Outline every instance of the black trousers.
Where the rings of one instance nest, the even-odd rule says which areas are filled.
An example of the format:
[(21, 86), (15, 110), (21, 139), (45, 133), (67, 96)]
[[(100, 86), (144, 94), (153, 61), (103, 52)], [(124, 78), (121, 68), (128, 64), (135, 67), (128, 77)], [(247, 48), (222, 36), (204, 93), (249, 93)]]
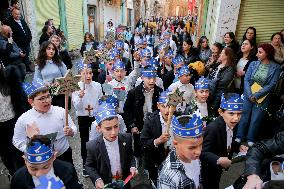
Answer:
[(203, 189), (219, 189), (219, 184), (223, 170), (219, 167), (215, 166), (214, 167), (207, 165), (204, 164), (204, 162), (201, 166), (201, 177)]
[(84, 116), (78, 116), (78, 122), (80, 135), (81, 141), (81, 156), (83, 160), (83, 165), (85, 165), (87, 155), (86, 144), (89, 140), (89, 133), (91, 126), (92, 122), (96, 120), (95, 119), (94, 117)]
[(72, 150), (70, 146), (63, 154), (57, 157), (57, 159), (67, 162), (72, 163), (70, 164), (74, 165), (72, 157)]
[(17, 169), (21, 168), (24, 164), (24, 161), (22, 157), (20, 157), (24, 154), (21, 152), (16, 148), (14, 146), (12, 143), (12, 139), (14, 134), (14, 127), (17, 120), (18, 119), (14, 118), (12, 119), (4, 122), (0, 122), (0, 152), (1, 160), (8, 170), (10, 175), (13, 175)]
[[(52, 105), (57, 106), (64, 108), (65, 108), (65, 96), (64, 94), (60, 94), (60, 95), (53, 96), (52, 99)], [(71, 107), (71, 99), (69, 96), (68, 101), (68, 108), (70, 111)]]

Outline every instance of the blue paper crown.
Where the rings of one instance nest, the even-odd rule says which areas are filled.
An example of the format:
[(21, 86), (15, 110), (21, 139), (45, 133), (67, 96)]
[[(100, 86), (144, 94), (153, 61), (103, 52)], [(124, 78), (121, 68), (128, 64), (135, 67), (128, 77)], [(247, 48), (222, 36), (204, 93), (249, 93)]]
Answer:
[(180, 55), (177, 55), (176, 57), (172, 59), (173, 64), (176, 65), (180, 64), (184, 62), (184, 58)]
[(115, 43), (115, 47), (118, 48), (124, 48), (124, 42), (121, 40), (117, 40)]
[(225, 97), (222, 93), (221, 100), (220, 108), (225, 110), (234, 111), (242, 111), (243, 109), (243, 96), (241, 96), (237, 94), (233, 93), (227, 101)]
[(165, 39), (163, 43), (164, 45), (164, 47), (166, 47), (170, 45), (170, 39)]
[(34, 94), (34, 93), (38, 92), (42, 90), (46, 90), (47, 88), (44, 84), (42, 80), (38, 79), (36, 80), (35, 80), (31, 83), (26, 82), (22, 84), (22, 87), (24, 91), (28, 97)]
[(145, 58), (151, 58), (151, 51), (147, 48), (143, 49), (141, 52), (141, 56)]
[(209, 89), (209, 81), (206, 77), (205, 79), (203, 76), (199, 78), (199, 79), (195, 84), (195, 90), (204, 89)]
[(120, 55), (119, 56), (121, 55), (121, 50), (116, 49), (118, 48), (113, 48), (112, 53), (116, 56)]
[(112, 95), (108, 95), (106, 99), (102, 100), (101, 97), (98, 102), (100, 106), (103, 102), (109, 103), (107, 104), (110, 104), (115, 107), (115, 108), (119, 106), (119, 102), (117, 98), (116, 97)]
[(111, 52), (107, 54), (109, 55), (106, 57), (107, 61), (110, 61), (115, 60), (115, 54)]
[[(192, 116), (192, 117), (189, 115), (185, 115), (177, 117), (173, 116), (172, 122), (171, 122), (173, 129), (173, 134), (180, 137), (185, 138), (197, 138), (201, 136), (202, 136), (203, 122), (201, 114), (198, 110), (197, 113), (196, 111)], [(184, 124), (185, 126), (182, 125), (179, 121), (180, 118), (185, 118), (186, 116), (189, 120), (188, 119), (188, 123)]]
[(115, 70), (119, 69), (124, 70), (125, 69), (125, 65), (124, 62), (123, 62), (119, 60), (117, 60), (113, 65), (112, 69)]
[(174, 57), (173, 56), (173, 52), (170, 48), (165, 54), (165, 57), (170, 58)]
[(145, 38), (140, 38), (138, 41), (139, 46), (140, 45), (144, 45), (145, 42), (147, 42), (147, 39)]
[(171, 91), (167, 90), (165, 91), (164, 91), (161, 93), (160, 94), (158, 102), (160, 104), (166, 104), (168, 101), (168, 95), (170, 92)]
[(28, 161), (33, 164), (38, 164), (43, 163), (51, 159), (52, 157), (53, 152), (51, 148), (48, 146), (39, 142), (33, 142), (33, 145), (28, 147), (27, 146), (26, 155), (27, 161)]
[(79, 63), (78, 61), (77, 67), (78, 71), (80, 71), (84, 69), (85, 68), (91, 68), (91, 64), (84, 64), (81, 60)]
[(117, 113), (115, 107), (112, 105), (108, 103), (104, 102), (100, 105), (99, 105), (97, 113), (95, 113), (95, 118), (98, 124), (99, 124), (103, 121), (109, 118), (117, 117)]
[(151, 66), (155, 68), (156, 70), (158, 68), (159, 62), (154, 58), (150, 58), (152, 59), (146, 60), (146, 66)]
[(157, 74), (157, 69), (156, 71), (155, 67), (151, 66), (145, 66), (142, 72), (142, 76), (144, 77), (151, 78), (156, 78)]
[(98, 47), (97, 45), (97, 50), (102, 50), (106, 47), (105, 46), (103, 43), (99, 43)]
[(191, 72), (189, 68), (185, 65), (183, 66), (177, 70), (177, 73), (178, 77), (182, 77), (180, 76), (191, 74)]
[(43, 175), (39, 177), (40, 185), (34, 189), (48, 189), (46, 188), (55, 189), (61, 189), (65, 188), (64, 185), (63, 181), (61, 180), (57, 177), (58, 180), (57, 180), (53, 177), (49, 179), (48, 180), (47, 175)]
[(168, 31), (165, 31), (163, 34), (163, 36), (167, 35), (171, 35), (172, 34)]

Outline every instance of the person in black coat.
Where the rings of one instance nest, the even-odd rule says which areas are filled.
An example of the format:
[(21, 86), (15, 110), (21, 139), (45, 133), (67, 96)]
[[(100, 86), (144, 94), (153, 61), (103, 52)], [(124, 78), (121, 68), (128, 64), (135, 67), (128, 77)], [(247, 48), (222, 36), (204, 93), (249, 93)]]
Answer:
[(8, 24), (11, 28), (13, 32), (13, 38), (15, 42), (22, 50), (25, 54), (24, 58), (23, 56), (23, 61), (26, 66), (26, 68), (29, 72), (30, 70), (29, 54), (30, 50), (30, 43), (32, 39), (32, 35), (30, 30), (25, 20), (21, 19), (20, 10), (19, 10), (15, 8), (15, 9), (12, 10), (12, 17), (9, 19)]
[[(91, 49), (97, 50), (99, 44), (94, 38), (92, 34), (88, 32), (86, 32), (84, 36), (84, 41), (81, 46), (80, 52), (82, 57), (84, 56), (84, 52), (87, 51), (89, 51)], [(100, 65), (99, 59), (100, 58), (96, 57), (96, 61), (92, 62), (91, 65), (93, 73), (93, 81), (98, 81), (99, 71), (99, 63)]]
[(53, 33), (53, 31), (52, 26), (46, 25), (42, 28), (42, 33), (39, 40), (39, 44), (40, 46), (43, 42), (48, 41), (49, 41), (50, 38)]
[[(161, 92), (161, 94), (157, 105), (160, 111), (156, 111), (146, 116), (140, 138), (141, 139), (141, 143), (143, 150), (144, 163), (145, 169), (149, 171), (149, 176), (155, 184), (157, 179), (158, 173), (158, 168), (166, 158), (166, 153), (170, 146), (170, 134), (166, 132), (167, 125), (166, 124), (168, 120), (169, 110), (169, 106), (167, 106), (167, 99), (168, 91)], [(165, 147), (165, 143), (167, 144)], [(155, 154), (155, 156), (152, 155)]]
[(97, 189), (103, 189), (105, 184), (108, 184), (118, 180), (125, 180), (127, 176), (131, 174), (133, 177), (137, 172), (135, 160), (133, 155), (132, 144), (132, 138), (129, 133), (125, 134), (119, 134), (119, 124), (117, 115), (114, 105), (103, 102), (99, 107), (96, 115), (95, 116), (99, 131), (103, 134), (99, 136), (96, 139), (92, 140), (87, 143), (87, 157), (85, 167), (93, 183)]
[(59, 53), (60, 58), (63, 62), (66, 65), (67, 69), (71, 69), (73, 66), (73, 64), (70, 56), (67, 50), (62, 48), (61, 47), (61, 38), (57, 35), (53, 34), (55, 35), (50, 36), (49, 41), (50, 41), (55, 44), (56, 47)]
[(140, 138), (139, 134), (143, 128), (144, 122), (144, 116), (148, 113), (158, 110), (157, 105), (158, 100), (162, 89), (155, 85), (156, 79), (156, 68), (149, 66), (145, 66), (142, 72), (142, 76), (143, 82), (139, 85), (133, 89), (128, 92), (127, 98), (124, 107), (124, 120), (127, 127), (128, 132), (132, 132), (134, 137), (134, 152), (135, 156), (140, 156), (140, 143), (139, 145)]
[(249, 151), (247, 154), (247, 158), (246, 160), (244, 173), (241, 177), (247, 178), (246, 185), (245, 183), (244, 189), (248, 189), (261, 188), (263, 181), (260, 179), (262, 179), (261, 164), (265, 158), (272, 158), (273, 156), (280, 155), (284, 153), (284, 131), (277, 133), (272, 139), (260, 141), (260, 142), (255, 144)]
[(238, 95), (234, 93), (229, 93), (222, 96), (221, 101), (219, 112), (220, 116), (212, 122), (207, 126), (205, 131), (202, 152), (200, 157), (202, 170), (201, 169), (202, 183), (204, 189), (219, 189), (219, 183), (223, 169), (228, 169), (231, 164), (231, 159), (234, 152), (243, 151), (243, 152), (247, 151), (247, 147), (236, 142), (235, 141), (236, 134), (237, 130), (237, 125), (240, 120), (243, 104), (243, 99)]
[(199, 55), (198, 49), (194, 47), (193, 48), (193, 43), (191, 39), (189, 38), (188, 38), (183, 41), (182, 50), (179, 52), (177, 53), (184, 57), (185, 66), (186, 65), (190, 65), (188, 64), (193, 63), (200, 60)]
[(38, 178), (42, 176), (47, 175), (51, 177), (58, 177), (62, 181), (66, 188), (71, 189), (82, 189), (83, 187), (79, 182), (76, 171), (73, 165), (67, 162), (59, 161), (61, 160), (56, 160), (56, 152), (53, 151), (52, 146), (52, 141), (46, 136), (40, 135), (36, 135), (32, 136), (33, 132), (27, 131), (29, 137), (31, 137), (30, 141), (27, 146), (27, 151), (23, 157), (25, 161), (26, 166), (23, 167), (16, 171), (12, 178), (11, 185), (10, 189), (33, 189), (41, 184)]

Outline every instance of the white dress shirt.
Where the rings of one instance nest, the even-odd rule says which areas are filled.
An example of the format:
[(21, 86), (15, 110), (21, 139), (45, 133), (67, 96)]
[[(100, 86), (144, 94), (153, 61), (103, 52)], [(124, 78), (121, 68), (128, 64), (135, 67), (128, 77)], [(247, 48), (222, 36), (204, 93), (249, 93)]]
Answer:
[[(76, 111), (76, 116), (89, 116), (89, 111), (85, 109), (88, 108), (89, 105), (91, 109), (92, 108), (94, 109), (90, 111), (91, 118), (92, 116), (93, 118), (94, 114), (98, 108), (98, 100), (103, 96), (101, 84), (98, 83), (94, 81), (93, 81), (89, 84), (85, 84), (84, 96), (81, 98), (79, 97), (80, 91), (76, 91), (73, 93), (72, 94), (72, 101)], [(84, 83), (80, 81), (78, 84), (81, 90), (83, 90), (83, 87)]]
[[(173, 137), (172, 126), (171, 124), (169, 130), (170, 138), (164, 145), (166, 150), (168, 146), (169, 148), (172, 149), (173, 149), (174, 145), (173, 147)], [(167, 124), (162, 116), (161, 112), (159, 112), (161, 125), (162, 127), (162, 133), (165, 133), (167, 128)]]
[(152, 102), (154, 91), (154, 89), (151, 89), (151, 90), (147, 92), (146, 89), (143, 94), (144, 94), (145, 98), (145, 102), (143, 106), (143, 112), (145, 116), (147, 113), (152, 113), (152, 106), (153, 102)]
[(202, 117), (207, 117), (208, 116), (208, 112), (207, 103), (206, 102), (202, 103), (201, 103), (197, 101), (197, 106), (200, 111)]
[(230, 149), (231, 147), (233, 135), (233, 129), (229, 128), (226, 124), (227, 139), (227, 149)]
[(117, 174), (121, 176), (122, 174), (120, 159), (120, 152), (119, 150), (118, 137), (115, 141), (111, 142), (107, 141), (103, 136), (103, 139), (105, 144), (109, 159), (111, 168), (111, 172), (113, 176), (116, 176)]
[(198, 158), (197, 160), (193, 160), (189, 163), (186, 163), (181, 161), (181, 162), (184, 166), (185, 170), (185, 173), (187, 177), (194, 181), (196, 188), (198, 188), (200, 184), (199, 181), (200, 183), (200, 161)]
[(195, 98), (194, 89), (193, 85), (189, 83), (190, 84), (183, 84), (179, 81), (176, 82), (171, 84), (168, 89), (171, 91), (173, 91), (177, 89), (175, 88), (179, 88), (180, 92), (184, 92), (183, 97), (183, 103), (178, 104), (177, 109), (179, 111), (184, 111), (186, 107), (187, 104), (191, 104), (189, 103)]
[[(41, 113), (37, 111), (33, 108), (29, 110), (20, 116), (17, 121), (15, 125), (13, 140), (13, 145), (21, 151), (25, 153), (26, 149), (27, 138), (26, 131), (27, 126), (32, 124), (34, 122), (39, 129), (40, 135), (44, 135), (53, 133), (57, 132), (56, 140), (54, 143), (55, 151), (57, 151), (59, 156), (65, 152), (69, 147), (68, 138), (64, 134), (63, 129), (65, 125), (65, 109), (57, 106), (51, 106), (49, 111), (45, 113)], [(75, 135), (77, 133), (77, 129), (69, 114), (68, 116), (68, 121), (69, 127), (71, 127)]]

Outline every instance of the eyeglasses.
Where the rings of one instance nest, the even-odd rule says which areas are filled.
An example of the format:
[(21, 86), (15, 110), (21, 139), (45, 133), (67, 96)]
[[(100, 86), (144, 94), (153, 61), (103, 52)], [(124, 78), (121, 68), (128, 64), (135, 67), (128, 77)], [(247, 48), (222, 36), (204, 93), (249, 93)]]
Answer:
[(52, 97), (49, 93), (49, 95), (40, 97), (40, 98), (34, 100), (37, 100), (41, 102), (45, 102), (52, 99)]

